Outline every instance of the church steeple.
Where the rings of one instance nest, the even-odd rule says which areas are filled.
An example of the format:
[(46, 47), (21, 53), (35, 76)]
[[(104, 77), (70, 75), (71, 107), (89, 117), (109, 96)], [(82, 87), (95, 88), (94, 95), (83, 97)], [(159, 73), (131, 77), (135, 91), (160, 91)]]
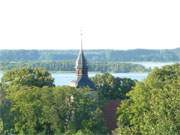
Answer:
[(78, 57), (77, 58), (76, 63), (76, 67), (75, 65), (76, 70), (83, 70), (88, 69), (87, 61), (84, 55), (83, 46), (83, 36), (82, 38), (83, 34), (81, 32), (81, 46)]
[(95, 90), (95, 87), (93, 82), (89, 79), (88, 74), (88, 66), (87, 61), (84, 54), (83, 47), (83, 35), (81, 31), (81, 47), (77, 58), (75, 67), (77, 79), (74, 81), (72, 81), (70, 85), (78, 88), (87, 87), (92, 88), (90, 89)]

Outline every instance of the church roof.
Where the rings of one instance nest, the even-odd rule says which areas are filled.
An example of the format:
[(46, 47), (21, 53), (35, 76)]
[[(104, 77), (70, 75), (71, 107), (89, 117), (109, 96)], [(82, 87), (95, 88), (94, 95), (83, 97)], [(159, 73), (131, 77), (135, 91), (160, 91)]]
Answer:
[(76, 61), (76, 65), (75, 68), (77, 69), (78, 68), (82, 68), (80, 69), (84, 68), (88, 68), (87, 61), (84, 55), (84, 53), (82, 49), (79, 51), (79, 54)]
[(83, 49), (82, 44), (83, 44), (82, 41), (82, 32), (81, 35), (81, 49), (80, 49), (78, 57), (77, 56), (76, 64), (75, 68), (77, 69), (81, 68), (79, 69), (85, 69), (83, 68), (87, 69), (88, 67), (86, 58), (85, 58)]
[(75, 85), (74, 86), (78, 88), (87, 87), (92, 88), (90, 89), (95, 90), (95, 86), (93, 82), (87, 77), (85, 76), (80, 76), (82, 77), (78, 77), (77, 80), (72, 81), (71, 83)]

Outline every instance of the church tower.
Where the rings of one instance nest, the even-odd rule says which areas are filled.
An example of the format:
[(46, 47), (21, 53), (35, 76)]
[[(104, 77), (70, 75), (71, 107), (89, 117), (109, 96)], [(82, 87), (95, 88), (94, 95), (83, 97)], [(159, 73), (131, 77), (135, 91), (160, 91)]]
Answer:
[(78, 88), (87, 87), (88, 87), (94, 90), (95, 88), (94, 83), (89, 79), (88, 74), (88, 66), (87, 61), (84, 54), (83, 48), (82, 33), (81, 34), (81, 48), (78, 55), (76, 62), (75, 68), (76, 72), (76, 78), (77, 76), (76, 80), (72, 81), (70, 85)]

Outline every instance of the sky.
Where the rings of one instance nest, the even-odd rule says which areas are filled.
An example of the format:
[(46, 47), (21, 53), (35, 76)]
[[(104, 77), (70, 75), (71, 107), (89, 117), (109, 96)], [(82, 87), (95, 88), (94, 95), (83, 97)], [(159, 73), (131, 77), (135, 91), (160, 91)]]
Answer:
[(88, 49), (135, 49), (139, 48), (150, 49), (168, 49), (180, 47), (180, 0), (0, 0), (0, 49), (74, 49), (80, 49), (80, 28), (83, 32), (83, 48)]

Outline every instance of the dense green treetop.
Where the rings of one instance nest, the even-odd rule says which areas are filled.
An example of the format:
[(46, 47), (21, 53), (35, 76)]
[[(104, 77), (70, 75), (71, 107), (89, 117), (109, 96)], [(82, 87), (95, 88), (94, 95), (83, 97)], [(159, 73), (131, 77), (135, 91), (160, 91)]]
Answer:
[(16, 69), (6, 72), (3, 76), (1, 80), (3, 86), (4, 85), (20, 85), (33, 86), (40, 87), (47, 86), (51, 87), (49, 86), (54, 86), (54, 80), (49, 72), (41, 68), (23, 68), (21, 69)]
[(119, 135), (128, 135), (126, 134), (133, 135), (179, 135), (180, 133), (180, 76), (180, 64), (170, 66), (166, 66), (161, 69), (157, 68), (153, 70), (144, 82), (140, 82), (136, 85), (134, 89), (128, 93), (129, 99), (123, 101), (119, 108), (117, 113), (118, 115), (118, 129), (113, 133)]
[(180, 78), (180, 64), (175, 64), (171, 66), (165, 66), (162, 68), (161, 69), (157, 68), (154, 69), (153, 72), (150, 73), (145, 81), (146, 85), (147, 83), (149, 87), (153, 87), (160, 88), (165, 87), (163, 86), (171, 84), (173, 85), (175, 83), (179, 82)]
[(131, 90), (134, 85), (135, 87), (135, 81), (128, 78), (123, 78), (115, 77), (112, 75), (108, 73), (103, 73), (105, 74), (98, 74), (94, 77), (92, 79), (95, 85), (101, 99), (110, 100), (121, 100), (126, 99), (126, 93), (130, 91)]
[(165, 66), (162, 68), (157, 68), (152, 71), (147, 78), (147, 79), (142, 82), (137, 82), (127, 78), (119, 78), (107, 73), (103, 74), (99, 74), (92, 78), (96, 86), (96, 90), (94, 94), (88, 88), (80, 89), (69, 87), (55, 87), (50, 73), (44, 69), (34, 68), (25, 68), (12, 70), (5, 73), (0, 84), (0, 133), (4, 135), (16, 134), (25, 135), (95, 135), (108, 135), (109, 131), (105, 128), (102, 110), (102, 106), (105, 101), (114, 100), (120, 100), (121, 104), (118, 109), (117, 114), (117, 120), (118, 128), (112, 133), (119, 135), (180, 135), (180, 64), (176, 64), (169, 66)]
[(54, 87), (52, 78), (49, 72), (43, 69), (37, 68), (23, 68), (21, 69), (17, 69), (6, 72), (2, 78), (2, 86), (0, 90), (3, 94), (2, 101), (0, 105), (0, 134), (4, 134), (7, 135), (11, 134), (32, 135), (76, 135), (107, 135), (111, 132), (103, 125), (105, 124), (102, 109), (105, 102), (106, 101), (114, 99), (117, 100), (121, 100), (126, 99), (126, 94), (135, 84), (134, 80), (123, 78), (125, 79), (117, 78), (113, 77), (112, 75), (107, 73), (99, 75), (96, 75), (93, 79), (96, 85), (97, 91), (90, 91), (88, 88), (78, 89), (70, 87)]
[(21, 68), (23, 69), (8, 71), (3, 77), (2, 82), (2, 86), (0, 90), (0, 93), (3, 92), (3, 97), (0, 103), (0, 134), (7, 135), (13, 134), (22, 135), (78, 135), (82, 134), (89, 135), (105, 135), (109, 133), (104, 124), (104, 121), (100, 103), (96, 93), (92, 93), (88, 88), (80, 89), (69, 87), (54, 87), (52, 78), (49, 72), (45, 70), (41, 69), (29, 69)]
[(67, 134), (69, 135), (76, 134), (76, 132), (88, 132), (94, 134), (100, 135), (106, 134), (107, 131), (104, 125), (102, 113), (99, 107), (98, 109), (98, 104), (97, 99), (92, 99), (89, 95), (87, 89), (84, 91), (80, 91), (70, 87), (42, 87), (44, 88), (22, 86), (20, 87), (9, 87), (9, 92), (6, 97), (11, 103), (9, 107), (9, 111), (2, 113), (2, 119), (4, 123), (3, 131), (11, 133), (27, 135), (35, 135), (39, 134), (44, 135), (51, 135), (56, 134), (61, 135)]

